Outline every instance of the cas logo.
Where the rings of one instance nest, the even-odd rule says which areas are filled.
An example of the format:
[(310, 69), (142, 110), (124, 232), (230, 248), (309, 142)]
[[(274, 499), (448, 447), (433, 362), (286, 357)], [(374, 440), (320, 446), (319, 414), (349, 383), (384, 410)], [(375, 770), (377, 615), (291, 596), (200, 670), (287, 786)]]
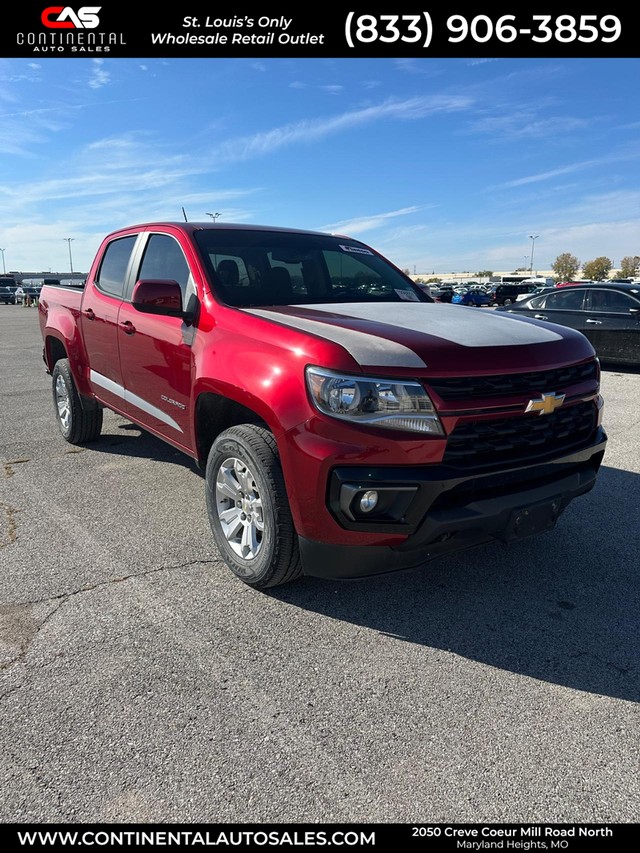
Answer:
[(42, 12), (41, 20), (45, 27), (52, 29), (81, 29), (85, 28), (90, 29), (96, 28), (99, 24), (99, 20), (98, 13), (102, 7), (80, 7), (77, 12), (70, 7), (52, 6), (47, 8)]

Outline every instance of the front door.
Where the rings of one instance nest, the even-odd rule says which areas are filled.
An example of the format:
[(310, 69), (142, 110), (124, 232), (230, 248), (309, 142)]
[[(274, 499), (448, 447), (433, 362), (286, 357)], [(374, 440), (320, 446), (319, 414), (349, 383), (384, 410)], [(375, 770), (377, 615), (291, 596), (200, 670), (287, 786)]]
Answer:
[[(129, 300), (124, 300), (121, 305), (118, 317), (120, 357), (127, 409), (131, 417), (172, 442), (188, 450), (192, 449), (191, 425), (194, 417), (191, 407), (192, 369), (192, 341), (196, 329), (187, 326), (181, 318), (143, 313), (136, 310)], [(184, 305), (194, 287), (188, 264), (177, 239), (168, 234), (153, 233), (148, 236), (139, 270), (132, 280), (175, 280), (181, 285)]]
[(533, 316), (538, 319), (542, 319), (547, 321), (572, 328), (584, 333), (586, 328), (586, 317), (583, 310), (583, 306), (586, 292), (585, 288), (561, 288), (538, 299), (545, 305), (535, 310)]

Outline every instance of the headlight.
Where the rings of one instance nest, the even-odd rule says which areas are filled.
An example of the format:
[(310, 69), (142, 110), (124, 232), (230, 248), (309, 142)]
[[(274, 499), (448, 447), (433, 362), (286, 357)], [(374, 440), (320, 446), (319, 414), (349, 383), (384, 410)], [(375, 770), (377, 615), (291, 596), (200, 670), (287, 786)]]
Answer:
[(315, 367), (306, 367), (307, 384), (314, 404), (324, 414), (356, 424), (432, 434), (442, 436), (444, 432), (429, 396), (421, 384), (417, 382), (344, 375)]

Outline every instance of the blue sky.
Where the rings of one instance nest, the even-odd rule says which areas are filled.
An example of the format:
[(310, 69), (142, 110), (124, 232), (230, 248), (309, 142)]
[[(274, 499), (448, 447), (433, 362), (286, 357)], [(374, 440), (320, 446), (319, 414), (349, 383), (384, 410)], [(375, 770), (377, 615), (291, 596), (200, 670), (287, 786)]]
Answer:
[(640, 253), (640, 59), (190, 59), (0, 59), (0, 238), (7, 270), (69, 269), (68, 237), (72, 237), (73, 269), (86, 271), (102, 237), (111, 230), (137, 222), (181, 219), (183, 206), (190, 220), (208, 220), (206, 213), (220, 213), (223, 220), (340, 231), (361, 239), (412, 272), (506, 270), (527, 264), (535, 234), (535, 268), (547, 268), (559, 253), (569, 251), (583, 261), (605, 254), (618, 264), (624, 255)]

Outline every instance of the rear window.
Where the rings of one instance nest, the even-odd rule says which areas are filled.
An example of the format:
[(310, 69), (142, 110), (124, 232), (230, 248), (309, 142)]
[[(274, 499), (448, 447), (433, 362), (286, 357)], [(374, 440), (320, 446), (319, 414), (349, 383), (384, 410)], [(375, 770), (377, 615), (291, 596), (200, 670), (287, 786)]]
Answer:
[(205, 229), (195, 233), (195, 239), (207, 268), (214, 292), (224, 302), (237, 307), (347, 302), (433, 302), (430, 298), (390, 264), (363, 244), (342, 237), (282, 232), (222, 229)]
[(135, 235), (114, 240), (107, 245), (96, 282), (100, 289), (110, 295), (122, 297), (124, 289), (125, 280), (131, 254), (137, 238)]

